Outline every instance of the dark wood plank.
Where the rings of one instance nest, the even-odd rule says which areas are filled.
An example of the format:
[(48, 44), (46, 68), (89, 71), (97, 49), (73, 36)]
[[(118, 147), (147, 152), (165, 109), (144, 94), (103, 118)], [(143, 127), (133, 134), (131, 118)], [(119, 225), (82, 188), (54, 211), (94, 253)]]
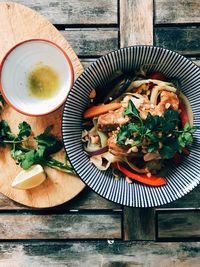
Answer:
[(97, 59), (93, 58), (95, 59), (81, 59), (81, 62), (84, 68), (84, 69), (88, 68), (91, 64), (95, 62)]
[(200, 193), (200, 186), (197, 187), (189, 193), (183, 197), (177, 200), (166, 205), (164, 205), (160, 208), (199, 208), (200, 206), (200, 197), (199, 199)]
[(144, 0), (122, 0), (124, 1), (120, 1), (120, 46), (123, 47), (132, 45), (143, 44), (152, 44), (153, 40), (153, 1), (151, 0), (148, 1)]
[(174, 212), (176, 211), (172, 210), (174, 211), (170, 211), (164, 212), (158, 211), (158, 238), (184, 238), (182, 239), (189, 238), (200, 238), (200, 212), (199, 210), (195, 210), (191, 211), (190, 210), (184, 211), (182, 210)]
[(153, 267), (157, 266), (168, 267), (199, 267), (200, 257), (200, 243), (195, 242), (179, 243), (169, 243), (137, 242), (130, 242), (116, 241), (112, 244), (105, 241), (98, 241), (80, 242), (73, 241), (60, 243), (50, 242), (14, 243), (0, 243), (0, 265), (3, 267), (13, 267), (18, 266), (29, 267), (27, 266), (35, 267), (39, 266), (44, 267), (48, 266), (53, 267), (62, 267), (66, 266), (79, 267), (141, 267)]
[[(106, 209), (107, 210), (120, 210), (121, 206), (105, 199), (101, 197), (95, 193), (90, 189), (87, 186), (77, 197), (66, 203), (60, 206), (53, 208), (53, 210), (61, 210), (61, 209), (66, 211), (75, 210), (95, 210), (97, 209), (102, 210)], [(20, 210), (28, 209), (28, 207), (19, 204), (11, 200), (7, 197), (2, 194), (0, 194), (0, 210), (13, 210), (17, 209)], [(30, 210), (34, 210), (31, 207)]]
[[(55, 24), (117, 24), (117, 0), (103, 0), (99, 1), (81, 0), (48, 0), (37, 1), (33, 0), (15, 0), (15, 2), (25, 5), (37, 11), (42, 15)], [(1, 0), (0, 2), (4, 2), (4, 0)]]
[(175, 0), (177, 1), (171, 0), (155, 0), (154, 2), (155, 18), (155, 22), (156, 24), (181, 23), (199, 23), (200, 21), (200, 1), (198, 0)]
[(200, 55), (200, 27), (194, 26), (192, 27), (186, 26), (182, 27), (155, 27), (155, 45), (170, 49), (178, 52), (185, 55)]
[(124, 208), (124, 239), (127, 240), (155, 240), (155, 214), (154, 209), (150, 208), (145, 209), (139, 208)]
[(66, 39), (70, 44), (71, 45), (78, 56), (100, 56), (118, 48), (118, 30), (116, 29), (96, 29), (94, 28), (89, 30), (83, 29), (76, 29), (76, 30), (68, 28), (66, 31), (62, 31), (62, 33)]
[(81, 214), (75, 213), (74, 215), (68, 214), (35, 214), (21, 213), (23, 214), (15, 213), (17, 214), (0, 213), (0, 240), (9, 239), (77, 239), (97, 239), (107, 238), (105, 239), (121, 238), (121, 215), (117, 213), (108, 214), (104, 215), (98, 214), (93, 215)]
[[(144, 44), (153, 44), (153, 1), (139, 0), (131, 1), (133, 0), (125, 0), (120, 2), (120, 46), (122, 47), (131, 45)], [(123, 227), (124, 231), (124, 240), (155, 240), (155, 222), (154, 209), (146, 209), (130, 208), (124, 207), (124, 223)]]

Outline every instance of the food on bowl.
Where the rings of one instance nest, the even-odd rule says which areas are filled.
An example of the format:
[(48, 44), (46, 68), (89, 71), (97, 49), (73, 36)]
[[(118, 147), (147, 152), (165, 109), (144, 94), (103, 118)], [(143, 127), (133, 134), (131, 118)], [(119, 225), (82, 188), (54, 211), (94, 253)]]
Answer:
[(120, 72), (116, 74), (116, 77), (109, 82), (107, 87), (104, 91), (108, 92), (107, 95), (100, 96), (93, 94), (96, 98), (91, 98), (91, 105), (83, 114), (84, 120), (84, 129), (82, 133), (82, 139), (85, 150), (89, 156), (92, 163), (100, 170), (104, 171), (113, 166), (113, 174), (119, 176), (122, 174), (126, 177), (128, 182), (132, 179), (151, 186), (161, 186), (167, 183), (166, 179), (163, 176), (163, 172), (169, 164), (169, 160), (173, 160), (175, 164), (179, 164), (183, 154), (189, 156), (188, 146), (193, 142), (193, 134), (197, 128), (193, 124), (193, 115), (190, 103), (186, 96), (179, 89), (179, 82), (173, 79), (167, 80), (163, 73), (157, 72), (147, 74), (144, 70), (136, 71), (135, 75), (125, 75)]

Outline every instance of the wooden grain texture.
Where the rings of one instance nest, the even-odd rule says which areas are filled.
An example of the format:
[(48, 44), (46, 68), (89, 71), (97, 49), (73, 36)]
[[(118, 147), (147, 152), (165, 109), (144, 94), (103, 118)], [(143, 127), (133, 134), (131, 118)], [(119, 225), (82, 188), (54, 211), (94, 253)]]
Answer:
[[(87, 210), (93, 212), (93, 210), (121, 210), (121, 206), (113, 202), (106, 200), (98, 195), (89, 188), (87, 186), (83, 191), (72, 200), (68, 202), (53, 208), (55, 210), (63, 210), (67, 211), (74, 210)], [(0, 210), (13, 210), (17, 209), (18, 210), (22, 210), (26, 209), (27, 211), (27, 207), (16, 202), (10, 199), (2, 194), (0, 194)]]
[(131, 45), (144, 44), (152, 44), (153, 42), (153, 1), (151, 0), (145, 1), (147, 0), (122, 0), (124, 1), (120, 1), (120, 46), (123, 47)]
[(200, 55), (200, 27), (198, 26), (185, 26), (179, 27), (175, 26), (173, 27), (155, 27), (155, 45), (170, 49), (178, 52), (182, 54), (190, 56), (191, 55)]
[(196, 210), (190, 211), (191, 210), (183, 211), (184, 210), (177, 211), (173, 210), (173, 211), (168, 210), (170, 211), (164, 212), (158, 211), (158, 238), (180, 238), (184, 239), (189, 238), (200, 238), (200, 210)]
[[(125, 0), (120, 2), (120, 45), (121, 47), (133, 45), (142, 45), (146, 44), (149, 45), (153, 44), (153, 1), (139, 0), (131, 1), (133, 0)], [(124, 240), (155, 240), (155, 215), (153, 209), (146, 209), (130, 208), (124, 207), (124, 222), (123, 226), (124, 232)]]
[(162, 267), (199, 267), (200, 257), (200, 243), (196, 242), (178, 243), (169, 243), (137, 242), (131, 242), (115, 241), (115, 243), (103, 241), (94, 241), (80, 242), (73, 241), (58, 243), (59, 242), (19, 243), (15, 244), (9, 243), (0, 243), (0, 266), (3, 267), (39, 267), (37, 266), (44, 267), (62, 267), (66, 266), (73, 267), (153, 267), (157, 266)]
[(116, 29), (104, 29), (92, 28), (88, 30), (89, 29), (80, 29), (80, 28), (75, 30), (73, 29), (67, 29), (66, 31), (62, 31), (63, 36), (67, 39), (70, 45), (71, 45), (78, 56), (82, 57), (85, 56), (89, 57), (90, 56), (100, 56), (105, 54), (113, 50), (119, 49), (118, 48), (118, 30)]
[(200, 197), (199, 199), (200, 193), (200, 186), (195, 187), (192, 191), (181, 198), (175, 201), (165, 205), (161, 206), (161, 208), (199, 208), (200, 206)]
[(194, 59), (193, 62), (200, 67), (200, 60), (198, 60)]
[(141, 208), (124, 208), (124, 239), (127, 240), (155, 240), (155, 214), (154, 209), (150, 208), (143, 209)]
[[(40, 1), (36, 0), (15, 0), (14, 2), (25, 5), (33, 9), (38, 12), (49, 20), (55, 24), (117, 24), (117, 0), (103, 0), (99, 1), (83, 0), (44, 0)], [(4, 0), (0, 0), (1, 3)]]
[(91, 58), (85, 59), (84, 58), (80, 60), (82, 65), (83, 65), (84, 69), (88, 68), (89, 66), (97, 60), (97, 58), (89, 59)]
[(182, 23), (199, 23), (200, 21), (200, 1), (198, 0), (175, 0), (177, 1), (171, 0), (155, 0), (154, 3), (155, 20), (155, 24), (161, 24)]
[(96, 238), (100, 239), (104, 238), (109, 239), (117, 238), (121, 238), (121, 218), (120, 214), (108, 214), (104, 215), (98, 214), (94, 215), (80, 214), (52, 214), (48, 215), (46, 214), (42, 215), (36, 214), (0, 214), (0, 240), (15, 239), (56, 239), (91, 239)]
[[(20, 191), (11, 187), (12, 180), (20, 172), (21, 168), (16, 165), (10, 154), (9, 148), (1, 148), (0, 151), (1, 155), (0, 164), (0, 192), (12, 199), (27, 206), (38, 207), (49, 207), (61, 204), (71, 199), (79, 193), (85, 186), (81, 180), (77, 176), (70, 175), (48, 168), (46, 168), (47, 175), (48, 177), (45, 182), (36, 188)], [(0, 16), (2, 20), (0, 27), (0, 62), (7, 51), (16, 44), (22, 41), (33, 38), (42, 38), (50, 40), (61, 46), (69, 56), (73, 65), (75, 76), (76, 77), (84, 70), (75, 53), (61, 34), (57, 31), (53, 25), (34, 11), (21, 5), (13, 3), (0, 3)], [(56, 136), (61, 137), (61, 126), (62, 108), (46, 116), (36, 117), (28, 117), (17, 112), (7, 105), (1, 113), (1, 119), (6, 119), (14, 132), (16, 132), (18, 124), (23, 121), (27, 121), (32, 127), (33, 132), (37, 135), (45, 130), (48, 125), (55, 125), (53, 132)], [(64, 157), (64, 153), (63, 151), (56, 156), (60, 159)]]

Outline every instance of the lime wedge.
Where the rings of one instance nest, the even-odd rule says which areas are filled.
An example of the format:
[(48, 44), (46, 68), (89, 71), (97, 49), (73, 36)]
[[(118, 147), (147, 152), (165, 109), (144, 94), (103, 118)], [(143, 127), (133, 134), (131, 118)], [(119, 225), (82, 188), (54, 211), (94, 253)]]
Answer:
[(46, 175), (42, 166), (38, 164), (33, 166), (30, 169), (26, 170), (22, 170), (14, 179), (11, 186), (17, 189), (22, 189), (24, 190), (33, 188), (41, 184), (46, 179)]

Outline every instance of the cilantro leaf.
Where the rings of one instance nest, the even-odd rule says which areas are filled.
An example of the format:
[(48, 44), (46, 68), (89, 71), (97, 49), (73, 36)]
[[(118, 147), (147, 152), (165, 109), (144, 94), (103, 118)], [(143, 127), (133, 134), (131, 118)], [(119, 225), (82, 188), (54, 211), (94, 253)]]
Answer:
[(190, 123), (186, 123), (183, 129), (181, 130), (183, 131), (179, 131), (178, 139), (179, 145), (180, 146), (179, 151), (182, 151), (182, 147), (183, 148), (187, 146), (193, 142), (193, 134), (197, 129), (199, 127), (192, 126), (194, 127), (190, 127), (189, 124)]
[(18, 129), (19, 127), (18, 139), (22, 140), (24, 137), (29, 137), (31, 133), (31, 127), (27, 122), (23, 121), (23, 122), (19, 124)]
[(58, 152), (63, 146), (62, 141), (57, 138), (54, 136), (50, 134), (49, 129), (48, 127), (43, 133), (35, 137), (35, 138), (37, 141), (39, 146), (44, 146), (46, 148), (46, 152), (50, 154), (52, 154)]
[(159, 143), (157, 142), (158, 143), (153, 143), (149, 145), (148, 144), (147, 151), (150, 153), (157, 151), (159, 148)]
[(162, 159), (169, 159), (173, 157), (178, 150), (179, 147), (178, 140), (172, 137), (171, 138), (169, 137), (165, 137), (163, 140), (163, 145), (164, 145), (162, 149), (160, 150), (160, 154)]
[(127, 138), (130, 138), (131, 134), (131, 132), (130, 132), (128, 124), (126, 124), (122, 126), (119, 131), (117, 135), (117, 137), (116, 142), (121, 145), (124, 145)]
[(173, 157), (176, 152), (173, 147), (169, 146), (165, 145), (167, 146), (165, 146), (160, 150), (160, 154), (162, 159), (169, 159)]
[(178, 112), (171, 109), (169, 109), (165, 111), (162, 124), (162, 131), (165, 133), (172, 131), (173, 131), (178, 124), (180, 119), (179, 120), (179, 116)]
[(123, 115), (131, 116), (135, 117), (139, 117), (139, 115), (140, 117), (139, 112), (132, 101), (130, 100), (129, 99), (128, 106), (124, 112)]
[(38, 163), (35, 160), (35, 150), (31, 149), (33, 150), (30, 150), (30, 151), (23, 154), (23, 158), (22, 158), (20, 163), (21, 166), (24, 170), (28, 170), (32, 165)]
[(47, 129), (41, 134), (35, 137), (37, 144), (36, 148), (29, 148), (23, 145), (23, 139), (30, 136), (31, 132), (31, 128), (29, 124), (25, 122), (20, 123), (18, 127), (20, 132), (16, 136), (11, 130), (7, 122), (1, 119), (0, 124), (0, 145), (3, 146), (6, 144), (9, 144), (11, 148), (11, 155), (16, 162), (18, 164), (25, 170), (29, 169), (32, 165), (36, 164), (40, 164), (43, 166), (48, 166), (55, 169), (68, 173), (74, 173), (73, 169), (69, 162), (63, 163), (51, 157), (50, 155), (60, 150), (63, 146), (61, 140), (50, 134), (52, 126), (47, 127)]
[(148, 132), (146, 132), (145, 136), (153, 143), (157, 143), (159, 140), (155, 133), (154, 133), (150, 131)]
[(129, 100), (128, 105), (128, 106), (124, 112), (123, 113), (124, 116), (129, 116), (129, 117), (134, 119), (138, 119), (141, 124), (143, 124), (142, 119), (141, 119), (139, 111), (137, 109), (134, 104), (131, 100)]
[(129, 123), (128, 126), (128, 130), (132, 133), (136, 132), (140, 132), (141, 131), (141, 127), (138, 125), (134, 123)]
[(0, 145), (3, 145), (4, 147), (5, 141), (13, 141), (16, 137), (11, 131), (11, 130), (8, 124), (5, 120), (1, 120), (0, 123)]
[(149, 112), (145, 121), (145, 125), (147, 129), (152, 130), (158, 130), (158, 129), (160, 126), (162, 119), (162, 118), (157, 115), (154, 116)]

